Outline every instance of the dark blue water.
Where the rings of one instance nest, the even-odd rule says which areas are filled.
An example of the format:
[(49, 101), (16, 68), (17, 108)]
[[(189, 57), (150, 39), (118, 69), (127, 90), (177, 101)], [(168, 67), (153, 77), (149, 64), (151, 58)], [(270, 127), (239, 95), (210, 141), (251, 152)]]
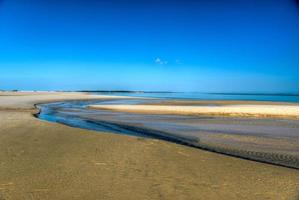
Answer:
[(93, 94), (102, 94), (122, 96), (144, 97), (155, 98), (169, 99), (188, 100), (244, 100), (263, 101), (284, 102), (288, 102), (299, 103), (299, 94), (244, 94), (246, 93), (242, 94), (234, 93), (236, 94), (228, 93), (210, 93), (188, 92), (153, 92), (96, 92)]

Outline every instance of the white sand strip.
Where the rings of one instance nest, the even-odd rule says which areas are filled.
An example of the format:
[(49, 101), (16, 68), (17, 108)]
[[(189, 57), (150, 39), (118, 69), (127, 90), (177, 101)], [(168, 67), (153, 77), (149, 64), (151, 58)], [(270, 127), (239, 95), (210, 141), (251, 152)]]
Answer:
[(282, 117), (292, 117), (299, 118), (299, 105), (239, 105), (235, 105), (213, 106), (186, 106), (164, 105), (91, 105), (90, 108), (97, 109), (101, 109), (131, 112), (151, 113), (164, 114), (181, 114), (185, 115), (194, 114), (220, 115), (241, 116), (252, 116), (261, 117), (265, 116)]

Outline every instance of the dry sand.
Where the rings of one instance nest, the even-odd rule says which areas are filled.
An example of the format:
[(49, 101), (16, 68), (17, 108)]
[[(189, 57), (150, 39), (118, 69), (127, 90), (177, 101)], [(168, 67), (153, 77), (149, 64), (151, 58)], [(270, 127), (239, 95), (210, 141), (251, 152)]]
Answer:
[[(93, 95), (85, 93), (73, 92), (0, 92), (0, 109), (5, 110), (19, 110), (17, 109), (24, 110), (30, 110), (35, 109), (34, 104), (46, 102), (58, 101), (67, 100), (79, 100), (86, 99), (84, 100), (101, 99), (117, 99), (122, 98), (124, 97), (101, 95), (102, 96), (97, 95)], [(133, 97), (127, 97), (130, 98), (135, 98)]]
[(237, 116), (244, 117), (242, 116), (265, 117), (278, 117), (295, 118), (299, 118), (299, 105), (265, 105), (253, 104), (243, 104), (239, 105), (216, 105), (210, 106), (208, 105), (204, 106), (196, 105), (198, 106), (190, 105), (192, 106), (184, 105), (92, 105), (88, 107), (98, 109), (106, 109), (111, 110), (131, 112), (148, 113), (170, 114), (197, 115), (216, 115), (233, 116)]
[(102, 98), (79, 93), (68, 94), (64, 93), (15, 94), (7, 96), (7, 93), (0, 93), (0, 200), (65, 199), (150, 199), (177, 199), (228, 200), (252, 199), (257, 200), (262, 199), (295, 200), (299, 198), (299, 171), (291, 169), (221, 155), (162, 141), (138, 138), (121, 135), (108, 134), (68, 127), (63, 125), (40, 121), (32, 116), (34, 103), (66, 99), (81, 99)]

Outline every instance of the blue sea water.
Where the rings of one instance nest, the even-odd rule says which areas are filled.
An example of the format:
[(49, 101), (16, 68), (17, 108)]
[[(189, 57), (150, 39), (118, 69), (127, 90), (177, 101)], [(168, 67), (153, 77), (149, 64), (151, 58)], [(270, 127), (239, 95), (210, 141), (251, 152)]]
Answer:
[(284, 102), (288, 102), (299, 103), (299, 94), (257, 94), (251, 93), (253, 94), (247, 93), (210, 93), (188, 92), (95, 92), (95, 94), (104, 94), (122, 96), (144, 97), (155, 98), (170, 99), (193, 100), (246, 100), (261, 101)]

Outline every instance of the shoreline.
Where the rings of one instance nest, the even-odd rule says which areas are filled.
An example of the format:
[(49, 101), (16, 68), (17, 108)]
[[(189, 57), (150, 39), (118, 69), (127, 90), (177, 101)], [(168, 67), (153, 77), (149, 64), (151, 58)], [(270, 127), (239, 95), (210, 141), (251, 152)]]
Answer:
[(184, 106), (180, 105), (117, 105), (91, 105), (87, 107), (90, 109), (97, 109), (117, 111), (126, 112), (148, 114), (164, 114), (187, 115), (197, 115), (220, 116), (243, 117), (266, 118), (278, 118), (295, 119), (299, 119), (299, 105), (286, 105), (280, 104), (276, 105), (262, 104), (242, 104), (240, 105), (236, 104), (226, 105), (223, 103), (225, 105), (208, 105), (204, 106), (200, 105), (195, 106), (191, 105)]
[[(299, 190), (299, 174), (297, 170), (240, 159), (195, 149), (180, 145), (151, 139), (138, 138), (121, 135), (117, 135), (79, 129), (39, 120), (32, 116), (30, 109), (34, 108), (35, 103), (46, 101), (74, 100), (91, 99), (87, 94), (57, 94), (49, 95), (35, 94), (30, 97), (4, 98), (0, 94), (0, 197), (6, 199), (99, 199), (161, 199), (161, 195), (166, 199), (198, 199), (198, 197), (209, 200), (218, 199), (230, 200), (249, 199), (278, 199), (297, 199)], [(4, 110), (4, 108), (20, 110)]]

